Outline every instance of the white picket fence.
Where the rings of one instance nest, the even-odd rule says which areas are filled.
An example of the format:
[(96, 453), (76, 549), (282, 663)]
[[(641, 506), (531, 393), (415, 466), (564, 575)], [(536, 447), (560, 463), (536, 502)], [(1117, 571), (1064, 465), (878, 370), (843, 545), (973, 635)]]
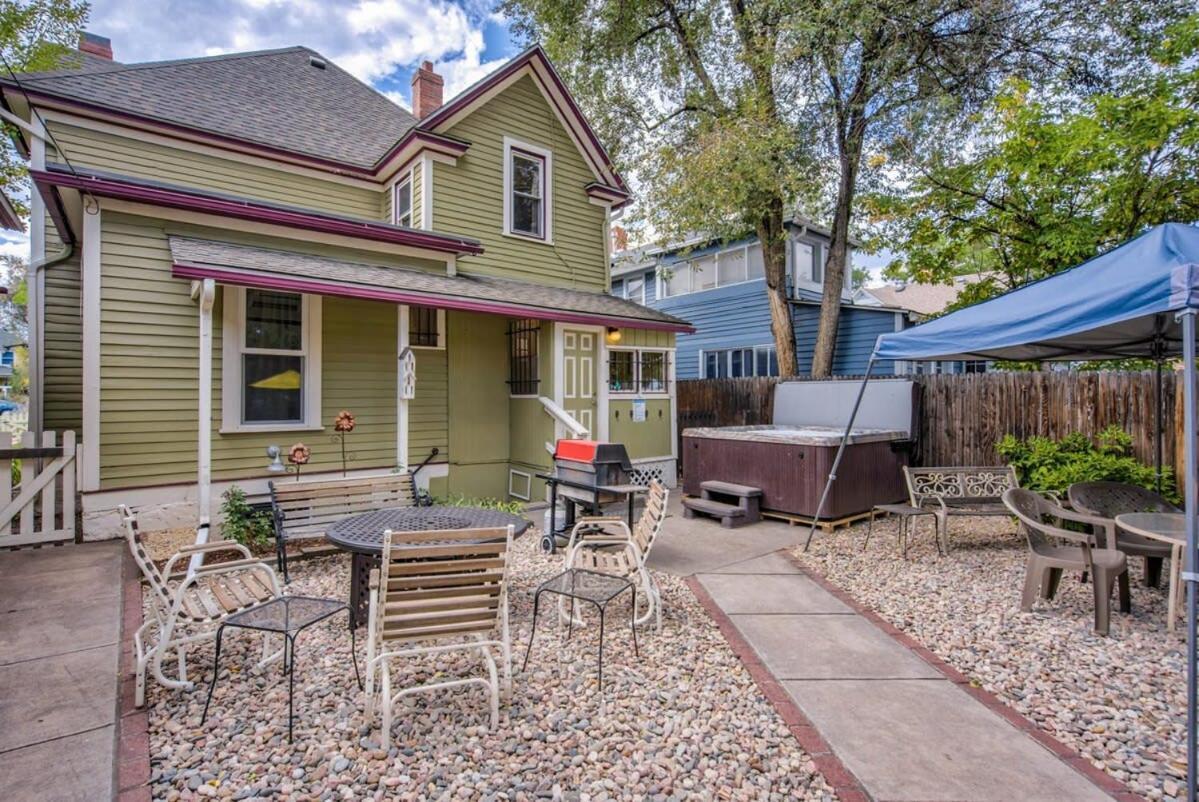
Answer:
[[(40, 446), (35, 433), (25, 432), (18, 436), (0, 432), (0, 549), (49, 542), (74, 540), (76, 531), (76, 492), (77, 456), (76, 433), (72, 431), (63, 432), (60, 444), (55, 432), (43, 432)], [(13, 487), (13, 461), (20, 461), (20, 483)]]

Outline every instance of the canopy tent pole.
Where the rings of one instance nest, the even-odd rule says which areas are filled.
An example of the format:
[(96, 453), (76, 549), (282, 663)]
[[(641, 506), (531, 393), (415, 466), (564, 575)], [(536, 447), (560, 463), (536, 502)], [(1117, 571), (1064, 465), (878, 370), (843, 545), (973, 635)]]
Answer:
[(1196, 692), (1197, 688), (1196, 665), (1197, 652), (1196, 631), (1196, 614), (1197, 610), (1196, 583), (1199, 578), (1196, 573), (1196, 524), (1199, 511), (1199, 475), (1197, 471), (1196, 436), (1196, 365), (1195, 318), (1198, 310), (1189, 308), (1179, 312), (1183, 334), (1184, 381), (1184, 420), (1185, 510), (1186, 551), (1183, 574), (1186, 590), (1187, 640), (1187, 800), (1196, 801), (1197, 779), (1196, 740)]
[(873, 353), (869, 360), (858, 392), (826, 482), (823, 490), (804, 545), (804, 552), (808, 551), (817, 524), (823, 511), (826, 501), (833, 484), (836, 480), (838, 468), (844, 453), (869, 380), (875, 363), (875, 357)]

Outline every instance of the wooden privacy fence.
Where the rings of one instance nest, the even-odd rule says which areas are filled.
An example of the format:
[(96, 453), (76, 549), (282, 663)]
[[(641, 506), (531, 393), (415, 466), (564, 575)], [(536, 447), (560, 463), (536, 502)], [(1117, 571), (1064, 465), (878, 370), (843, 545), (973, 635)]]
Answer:
[[(995, 464), (1000, 460), (993, 447), (1006, 433), (1025, 438), (1036, 435), (1058, 438), (1075, 431), (1091, 437), (1110, 425), (1117, 425), (1133, 437), (1133, 454), (1145, 464), (1154, 464), (1155, 394), (1154, 372), (1047, 371), (909, 376), (920, 385), (918, 464), (954, 466)], [(692, 380), (678, 382), (678, 414), (680, 430), (689, 426), (717, 426), (771, 423), (773, 410), (773, 386), (780, 380), (771, 378)], [(1162, 373), (1163, 465), (1177, 467), (1181, 459), (1181, 384), (1171, 370)]]
[[(7, 433), (0, 434), (0, 548), (74, 539), (76, 530), (76, 436), (74, 431), (65, 431), (60, 445), (54, 432), (44, 432), (39, 447), (35, 433), (25, 432), (19, 438)], [(13, 461), (20, 462), (20, 482), (13, 487)]]

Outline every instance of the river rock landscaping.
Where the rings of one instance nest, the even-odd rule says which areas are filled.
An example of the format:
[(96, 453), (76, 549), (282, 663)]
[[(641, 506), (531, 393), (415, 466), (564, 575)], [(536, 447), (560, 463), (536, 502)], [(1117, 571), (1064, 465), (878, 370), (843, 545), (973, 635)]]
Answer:
[(1130, 557), (1133, 613), (1113, 612), (1111, 634), (1106, 638), (1093, 634), (1093, 590), (1076, 576), (1064, 576), (1055, 600), (1038, 602), (1030, 614), (1019, 611), (1026, 550), (1024, 539), (1007, 518), (969, 518), (950, 522), (951, 554), (939, 558), (932, 543), (931, 522), (920, 523), (906, 562), (899, 557), (895, 521), (877, 521), (868, 548), (863, 552), (864, 524), (817, 535), (809, 552), (794, 550), (800, 561), (833, 582), (1038, 725), (1149, 800), (1171, 800), (1185, 796), (1185, 625), (1180, 621), (1175, 633), (1166, 631), (1167, 575), (1164, 570), (1161, 588), (1145, 588), (1142, 583), (1143, 560)]
[[(501, 702), (501, 725), (489, 732), (485, 692), (475, 686), (421, 694), (399, 704), (390, 751), (380, 749), (378, 723), (364, 725), (362, 693), (355, 682), (343, 615), (306, 630), (298, 640), (295, 685), (295, 743), (287, 743), (287, 684), (277, 663), (258, 670), (262, 638), (235, 629), (225, 634), (220, 677), (207, 724), (199, 725), (214, 655), (211, 642), (195, 646), (189, 651), (192, 692), (170, 692), (149, 681), (151, 784), (154, 799), (276, 799), (299, 800), (383, 799), (590, 800), (624, 799), (835, 800), (834, 795), (681, 579), (658, 575), (665, 603), (662, 631), (640, 630), (640, 659), (634, 657), (625, 604), (614, 602), (608, 611), (603, 692), (597, 690), (595, 613), (583, 611), (589, 625), (568, 639), (544, 606), (528, 671), (520, 670), (531, 622), (533, 589), (561, 568), (561, 560), (537, 552), (537, 535), (531, 531), (517, 541), (512, 566), (511, 606), (514, 688), (510, 701)], [(348, 587), (348, 555), (294, 562), (288, 594), (344, 598)], [(445, 679), (479, 658), (440, 655), (413, 662), (410, 674)], [(360, 665), (365, 661), (364, 628), (357, 643)]]

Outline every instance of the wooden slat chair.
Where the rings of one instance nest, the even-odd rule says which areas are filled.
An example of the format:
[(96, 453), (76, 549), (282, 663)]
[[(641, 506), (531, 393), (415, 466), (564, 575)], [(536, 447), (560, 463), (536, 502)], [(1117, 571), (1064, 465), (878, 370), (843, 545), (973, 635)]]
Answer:
[(388, 475), (303, 481), (271, 481), (269, 485), (276, 538), (277, 568), (283, 575), (285, 583), (290, 581), (287, 564), (286, 543), (294, 540), (322, 538), (330, 525), (349, 515), (387, 508), (416, 506), (418, 497), (413, 474), (406, 472)]
[[(225, 541), (184, 547), (171, 557), (160, 572), (146, 552), (134, 513), (125, 505), (119, 505), (129, 549), (152, 593), (151, 615), (134, 634), (136, 662), (136, 706), (144, 705), (146, 669), (148, 665), (155, 679), (164, 687), (189, 690), (194, 686), (187, 678), (185, 648), (188, 644), (214, 637), (217, 627), (227, 616), (282, 595), (276, 574), (267, 563), (254, 558), (245, 546)], [(189, 561), (194, 554), (233, 550), (242, 556), (234, 561), (203, 566), (176, 583), (170, 580), (175, 568)], [(176, 651), (178, 679), (167, 678), (162, 669), (163, 658), (171, 651)], [(267, 655), (268, 641), (263, 637), (263, 663), (276, 659), (282, 651)]]
[[(499, 683), (497, 679), (496, 650), (503, 667), (505, 693), (511, 693), (511, 655), (508, 608), (508, 571), (514, 528), (452, 530), (402, 533), (403, 543), (393, 543), (393, 532), (385, 531), (380, 567), (371, 572), (366, 691), (366, 721), (372, 724), (376, 705), (382, 713), (382, 749), (389, 749), (393, 704), (406, 695), (481, 683), (489, 689), (491, 729), (497, 728), (499, 720)], [(486, 676), (469, 676), (401, 688), (393, 694), (393, 662), (402, 659), (453, 652), (474, 652), (480, 656), (487, 670)], [(375, 685), (376, 673), (380, 676), (377, 694)]]
[[(661, 483), (655, 480), (650, 483), (643, 513), (631, 530), (625, 521), (618, 517), (585, 517), (578, 520), (572, 531), (566, 551), (565, 567), (584, 569), (621, 576), (633, 582), (637, 600), (644, 597), (646, 603), (645, 612), (634, 619), (639, 626), (654, 617), (657, 628), (661, 629), (662, 600), (660, 592), (646, 564), (666, 518), (669, 490)], [(559, 612), (564, 617), (565, 601), (560, 599)]]

